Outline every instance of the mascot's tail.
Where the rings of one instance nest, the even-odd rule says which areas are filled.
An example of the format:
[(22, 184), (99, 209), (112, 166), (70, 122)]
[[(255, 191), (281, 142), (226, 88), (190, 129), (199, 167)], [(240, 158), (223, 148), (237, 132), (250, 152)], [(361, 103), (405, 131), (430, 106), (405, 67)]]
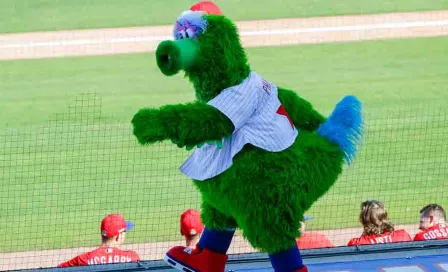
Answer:
[(343, 98), (337, 105), (325, 123), (321, 124), (317, 131), (322, 136), (328, 140), (338, 145), (344, 153), (345, 160), (349, 165), (356, 155), (358, 145), (361, 143), (363, 131), (362, 103), (354, 96), (350, 95)]

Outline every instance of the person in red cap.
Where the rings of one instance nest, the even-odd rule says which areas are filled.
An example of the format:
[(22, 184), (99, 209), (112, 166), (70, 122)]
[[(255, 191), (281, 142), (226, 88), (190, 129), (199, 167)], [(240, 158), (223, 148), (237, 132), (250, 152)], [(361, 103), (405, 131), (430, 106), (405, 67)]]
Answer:
[(181, 231), (181, 235), (184, 236), (186, 243), (186, 247), (193, 249), (195, 249), (197, 244), (204, 229), (204, 226), (201, 221), (199, 211), (193, 209), (189, 209), (182, 214), (180, 220)]
[(306, 224), (305, 222), (312, 219), (313, 218), (309, 216), (305, 216), (304, 220), (301, 224), (301, 237), (300, 237), (296, 240), (298, 248), (301, 249), (309, 249), (324, 248), (328, 248), (335, 247), (333, 243), (324, 235), (320, 233), (316, 232), (306, 232)]
[(126, 236), (126, 231), (131, 230), (134, 226), (133, 222), (125, 221), (123, 217), (119, 214), (109, 214), (102, 220), (100, 229), (101, 233), (102, 243), (100, 247), (92, 251), (81, 254), (66, 262), (59, 264), (58, 267), (84, 266), (89, 265), (134, 262), (140, 261), (140, 257), (135, 251), (129, 250), (122, 250), (118, 247), (123, 244)]

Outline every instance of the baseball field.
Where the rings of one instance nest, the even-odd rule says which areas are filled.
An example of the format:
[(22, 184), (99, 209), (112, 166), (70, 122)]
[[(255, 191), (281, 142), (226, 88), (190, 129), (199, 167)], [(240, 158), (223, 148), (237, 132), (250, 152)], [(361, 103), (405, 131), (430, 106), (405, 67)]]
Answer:
[[(157, 68), (153, 52), (133, 54), (50, 58), (23, 60), (4, 60), (0, 62), (0, 205), (0, 253), (0, 269), (51, 266), (47, 257), (44, 264), (38, 260), (40, 250), (57, 250), (71, 248), (70, 254), (82, 253), (80, 248), (98, 245), (98, 224), (106, 213), (119, 212), (137, 225), (128, 236), (128, 243), (143, 256), (153, 256), (155, 251), (165, 252), (166, 242), (179, 240), (178, 217), (185, 208), (199, 208), (199, 196), (188, 179), (179, 174), (178, 168), (190, 153), (168, 143), (147, 147), (138, 146), (131, 132), (130, 120), (139, 108), (190, 101), (194, 99), (193, 87), (180, 75), (165, 78)], [(325, 43), (279, 46), (251, 47), (247, 50), (252, 69), (278, 85), (296, 90), (299, 95), (308, 100), (322, 113), (327, 115), (344, 95), (355, 94), (365, 103), (367, 132), (363, 148), (353, 167), (348, 169), (329, 193), (312, 207), (308, 214), (315, 217), (308, 225), (309, 230), (334, 231), (328, 236), (357, 236), (359, 202), (368, 199), (377, 199), (385, 202), (392, 220), (415, 234), (419, 208), (434, 201), (448, 208), (446, 189), (448, 174), (448, 123), (446, 107), (448, 99), (448, 36), (414, 38), (409, 36), (405, 39)], [(0, 6), (0, 32), (6, 33), (69, 29), (126, 27), (169, 24), (194, 1), (175, 0), (168, 7), (160, 1), (46, 1), (40, 0), (28, 5)], [(274, 1), (233, 1), (216, 1), (229, 17), (238, 21), (249, 20), (408, 11), (441, 10), (448, 9), (447, 1), (383, 1), (379, 4), (366, 1), (327, 2), (321, 1), (286, 1), (280, 6)], [(7, 252), (14, 252), (37, 257), (34, 263), (26, 264), (15, 262)], [(66, 259), (67, 255), (50, 259), (55, 264)], [(2, 39), (7, 40), (8, 35), (0, 35), (0, 50)], [(13, 20), (13, 15), (17, 15), (24, 20)], [(448, 12), (441, 14), (448, 21)]]
[[(181, 11), (185, 10), (197, 1), (191, 0), (172, 0), (168, 3), (163, 1), (153, 1), (131, 0), (124, 1), (116, 0), (97, 0), (93, 1), (85, 0), (70, 1), (56, 0), (36, 0), (27, 2), (18, 2), (12, 5), (10, 1), (0, 1), (0, 33), (7, 33), (69, 29), (104, 28), (172, 24), (173, 20), (179, 16)], [(443, 0), (432, 0), (428, 1), (414, 0), (382, 0), (378, 2), (361, 0), (334, 1), (314, 0), (305, 0), (301, 1), (285, 0), (280, 3), (272, 0), (215, 0), (221, 9), (226, 11), (227, 16), (237, 21), (248, 20), (308, 17), (359, 14), (368, 14), (394, 12), (441, 10), (448, 8), (448, 3)]]

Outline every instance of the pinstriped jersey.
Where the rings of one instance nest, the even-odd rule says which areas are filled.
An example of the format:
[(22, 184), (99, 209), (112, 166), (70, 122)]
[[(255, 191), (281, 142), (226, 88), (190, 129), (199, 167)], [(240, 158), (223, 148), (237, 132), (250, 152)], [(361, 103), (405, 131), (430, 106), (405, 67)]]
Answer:
[(232, 164), (233, 158), (246, 144), (250, 144), (259, 148), (272, 152), (279, 152), (285, 150), (293, 144), (297, 136), (298, 132), (289, 116), (279, 100), (277, 87), (273, 84), (265, 80), (255, 72), (251, 72), (250, 74), (241, 84), (224, 89), (218, 96), (208, 102), (209, 105), (216, 108), (230, 119), (235, 127), (231, 137), (223, 139), (223, 147), (220, 149), (215, 145), (206, 144), (201, 147), (196, 149), (180, 168), (181, 172), (193, 179), (202, 181), (217, 176), (229, 168)]

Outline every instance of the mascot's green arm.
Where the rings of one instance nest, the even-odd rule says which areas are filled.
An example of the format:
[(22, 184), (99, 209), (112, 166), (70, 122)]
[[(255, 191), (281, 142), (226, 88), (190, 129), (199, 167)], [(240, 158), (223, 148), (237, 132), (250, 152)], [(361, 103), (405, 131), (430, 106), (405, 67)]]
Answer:
[(233, 123), (223, 114), (215, 108), (202, 102), (197, 101), (185, 104), (167, 105), (163, 106), (158, 109), (150, 108), (146, 108), (139, 110), (132, 120), (133, 128), (133, 132), (141, 145), (149, 144), (170, 139), (174, 143), (181, 147), (185, 146), (189, 147), (202, 144), (208, 141), (221, 141), (222, 138), (230, 136), (234, 129)]
[(294, 124), (297, 128), (309, 131), (313, 131), (317, 129), (321, 123), (325, 122), (326, 118), (314, 109), (310, 102), (307, 101), (300, 97), (293, 91), (278, 87), (278, 93), (279, 99), (291, 118)]

